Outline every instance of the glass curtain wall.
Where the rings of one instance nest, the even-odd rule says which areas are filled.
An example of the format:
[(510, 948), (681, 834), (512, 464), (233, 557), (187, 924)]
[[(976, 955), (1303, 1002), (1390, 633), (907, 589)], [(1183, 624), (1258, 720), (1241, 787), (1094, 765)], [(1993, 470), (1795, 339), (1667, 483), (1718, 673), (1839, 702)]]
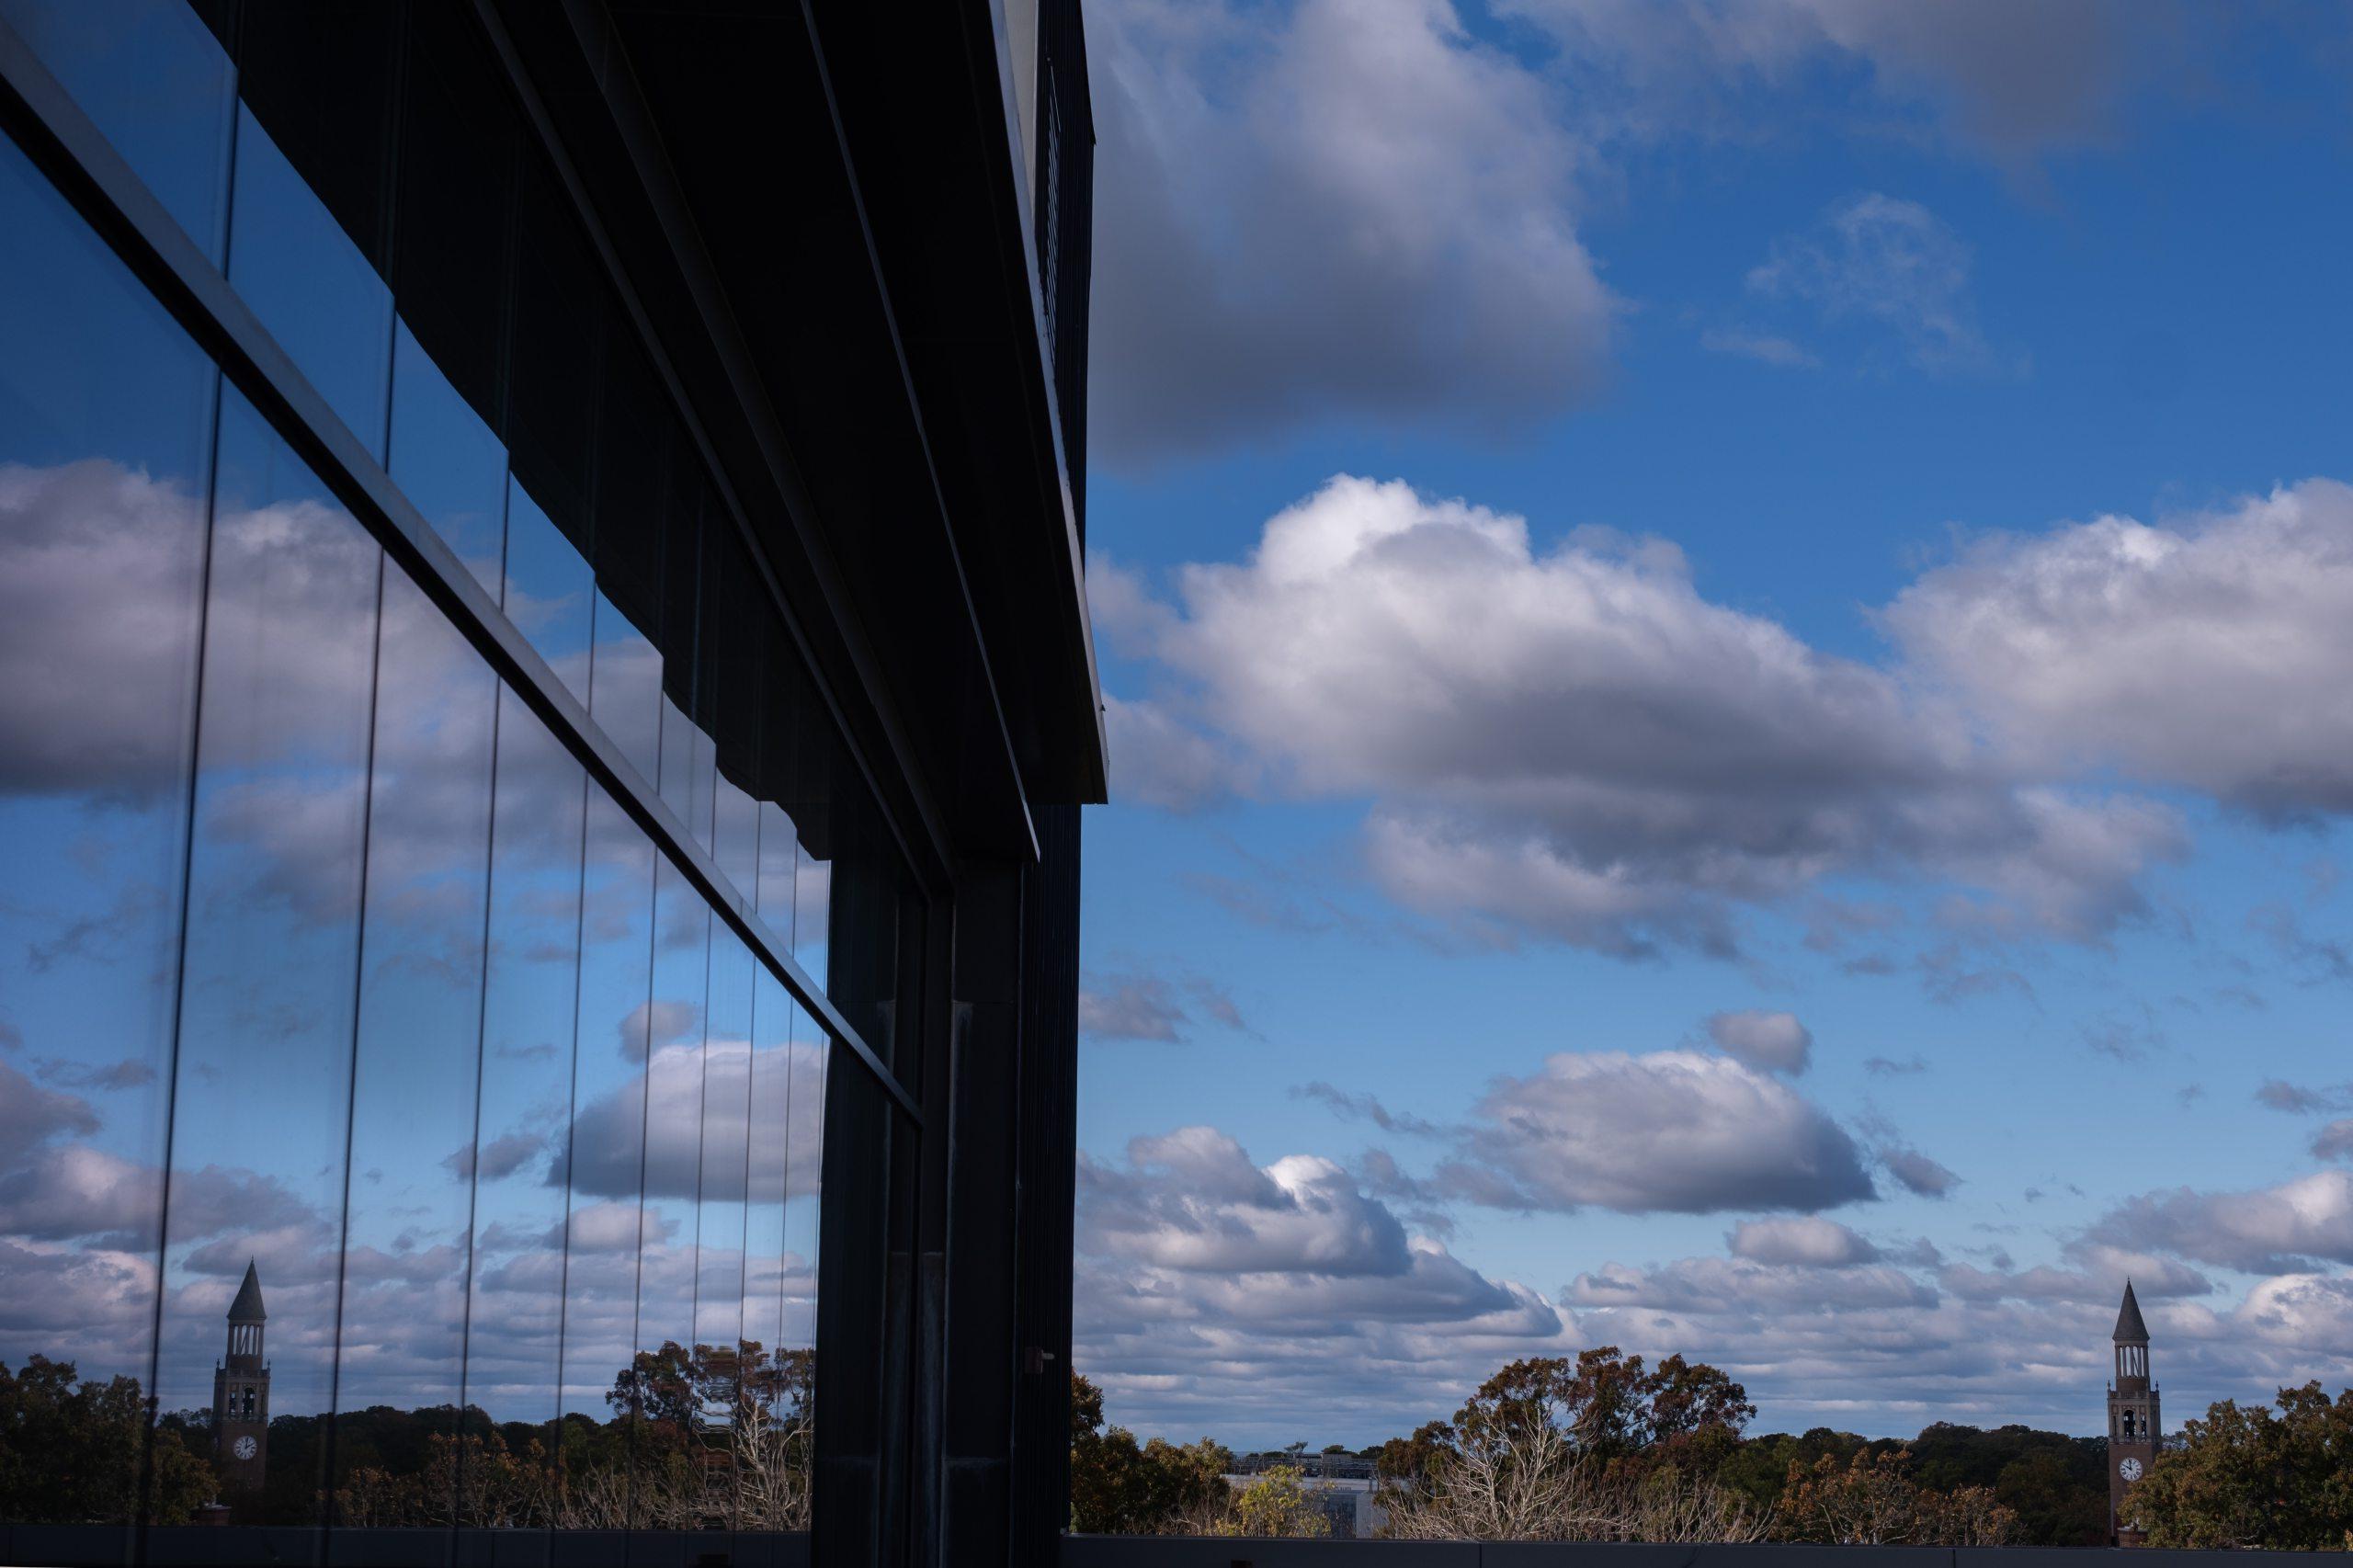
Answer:
[[(878, 1183), (889, 1098), (415, 583), (16, 147), (0, 138), (0, 1367), (20, 1460), (0, 1488), (0, 1521), (767, 1531), (809, 1526), (825, 1105), (849, 1073), (876, 1155), (831, 1165)], [(461, 7), (352, 6), (124, 5), (100, 30), (75, 4), (0, 0), (0, 18), (25, 39), (732, 885), (735, 905), (802, 964), (887, 1062), (897, 1016), (911, 886), (885, 825), (756, 569)], [(836, 1216), (824, 1228), (861, 1242), (856, 1290), (879, 1290), (879, 1240)], [(850, 1381), (837, 1403), (871, 1422), (872, 1388)], [(123, 93), (134, 66), (170, 90)]]

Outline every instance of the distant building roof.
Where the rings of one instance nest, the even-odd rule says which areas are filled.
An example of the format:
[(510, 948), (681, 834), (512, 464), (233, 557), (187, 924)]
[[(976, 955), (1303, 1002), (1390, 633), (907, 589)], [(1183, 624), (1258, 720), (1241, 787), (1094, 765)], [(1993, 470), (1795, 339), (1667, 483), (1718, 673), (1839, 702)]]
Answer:
[(2128, 1279), (2113, 1335), (2115, 1341), (2120, 1343), (2148, 1343), (2149, 1335), (2131, 1286)]
[(236, 1323), (262, 1323), (266, 1318), (256, 1264), (251, 1260), (239, 1290), (227, 1314), (230, 1322)]

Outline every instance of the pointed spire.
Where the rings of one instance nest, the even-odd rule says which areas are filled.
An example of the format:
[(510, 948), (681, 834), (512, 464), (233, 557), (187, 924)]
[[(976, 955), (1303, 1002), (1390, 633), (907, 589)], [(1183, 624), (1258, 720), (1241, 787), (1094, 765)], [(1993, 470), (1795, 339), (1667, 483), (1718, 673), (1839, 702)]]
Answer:
[(2113, 1336), (2114, 1341), (2120, 1343), (2148, 1344), (2149, 1335), (2131, 1283), (2128, 1278)]
[(262, 1323), (266, 1317), (255, 1261), (249, 1260), (248, 1267), (240, 1289), (227, 1314), (232, 1323)]

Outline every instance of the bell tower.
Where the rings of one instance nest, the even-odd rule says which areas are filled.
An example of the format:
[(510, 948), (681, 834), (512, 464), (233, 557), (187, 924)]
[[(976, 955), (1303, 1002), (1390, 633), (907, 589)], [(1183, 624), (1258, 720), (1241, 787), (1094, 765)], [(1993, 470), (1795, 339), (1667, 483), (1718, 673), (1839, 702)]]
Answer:
[(2158, 1389), (2150, 1377), (2148, 1332), (2128, 1279), (2113, 1335), (2114, 1380), (2107, 1393), (2110, 1539), (2117, 1546), (2131, 1547), (2143, 1545), (2143, 1538), (2128, 1500), (2130, 1490), (2156, 1458), (2161, 1422)]
[(256, 1265), (251, 1262), (228, 1312), (227, 1350), (223, 1360), (216, 1364), (213, 1412), (214, 1467), (225, 1492), (258, 1492), (266, 1478), (270, 1371), (264, 1354), (265, 1311)]

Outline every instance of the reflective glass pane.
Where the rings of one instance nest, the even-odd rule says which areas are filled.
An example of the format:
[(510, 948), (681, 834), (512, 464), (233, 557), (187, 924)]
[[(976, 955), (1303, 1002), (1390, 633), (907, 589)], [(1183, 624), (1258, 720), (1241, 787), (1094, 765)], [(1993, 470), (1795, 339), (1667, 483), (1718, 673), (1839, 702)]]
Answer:
[(602, 790), (589, 791), (585, 872), (582, 905), (577, 1042), (572, 1130), (562, 1395), (563, 1505), (558, 1522), (569, 1528), (616, 1528), (628, 1525), (631, 1500), (629, 1384), (635, 1351), (648, 1055), (654, 1012), (651, 998), (655, 862), (654, 846)]
[(239, 1515), (293, 1524), (315, 1518), (322, 1487), (322, 1416), (331, 1404), (354, 1028), (381, 551), (238, 395), (223, 391), (205, 637), (157, 1381), (164, 1409), (213, 1410), (221, 1484)]
[(647, 1022), (649, 1049), (644, 1121), (644, 1199), (642, 1221), (636, 1360), (631, 1369), (633, 1413), (638, 1415), (636, 1522), (650, 1528), (689, 1528), (699, 1506), (699, 1485), (692, 1448), (703, 1422), (693, 1355), (702, 1120), (705, 1100), (705, 1016), (710, 971), (711, 918), (708, 906), (666, 858), (658, 866), (653, 994)]
[(231, 220), (229, 273), (233, 286), (305, 377), (371, 455), (384, 460), (393, 318), (392, 293), (367, 258), (306, 184), (250, 110), (241, 108), (238, 117), (234, 196)]
[(597, 592), (594, 606), (594, 642), (590, 703), (592, 715), (651, 786), (660, 778), (659, 739), (662, 722), (662, 657), (654, 643), (603, 591)]
[(557, 1412), (563, 1322), (566, 1190), (581, 938), (585, 771), (512, 692), (502, 697), (478, 1152), (473, 1164), (474, 1270), (466, 1375), (468, 1410), (489, 1418), (464, 1454), (461, 1517), (479, 1525), (541, 1526), (552, 1519), (551, 1429)]
[(445, 1524), (452, 1517), (449, 1471), (450, 1412), (462, 1406), (469, 1240), (474, 1173), (485, 909), (488, 888), (496, 682), (487, 665), (408, 577), (386, 568), (369, 800), (360, 978), (332, 1467), (337, 1520), (382, 1526)]
[(494, 599), (502, 594), (507, 456), (502, 444), (418, 344), (404, 322), (398, 322), (395, 333), (388, 474)]
[[(756, 978), (748, 1100), (749, 1138), (742, 1360), (745, 1392), (737, 1415), (735, 1501), (739, 1529), (807, 1529), (813, 1378), (806, 1308), (814, 1288), (807, 1259), (796, 1253), (790, 1221), (800, 1217), (813, 1224), (813, 1203), (796, 1213), (789, 1200), (795, 1191), (815, 1192), (814, 1171), (795, 1168), (816, 1151), (815, 1139), (798, 1137), (793, 1119), (796, 1062), (815, 1049), (807, 1044), (808, 1026), (780, 983), (763, 969)], [(813, 1120), (822, 1102), (813, 1097), (802, 1111)], [(813, 1235), (800, 1240), (813, 1254)]]
[(761, 801), (756, 809), (756, 866), (751, 892), (756, 909), (768, 928), (790, 948), (794, 936), (794, 881), (800, 858), (800, 846), (791, 823), (782, 807), (772, 801)]
[[(214, 373), (210, 364), (6, 141), (0, 139), (0, 1394), (13, 1413), (6, 1445), (17, 1479), (0, 1502), (0, 1522), (129, 1522), (138, 1498), (138, 1397), (149, 1390), (187, 814), (192, 756)], [(210, 1493), (210, 1437), (200, 1423), (175, 1422), (159, 1441), (152, 1518), (183, 1523)], [(132, 1396), (96, 1425), (67, 1419), (74, 1380)]]
[(710, 965), (710, 994), (704, 1065), (694, 1338), (701, 1420), (696, 1458), (707, 1492), (700, 1521), (708, 1527), (729, 1528), (737, 1510), (734, 1460), (737, 1421), (746, 1392), (739, 1352), (742, 1336), (755, 965), (750, 950), (729, 930), (714, 923)]
[(235, 113), (234, 75), (227, 54), (185, 0), (111, 0), (100, 6), (83, 0), (0, 0), (0, 19), (15, 28), (147, 187), (217, 267), (223, 256), (231, 133)]
[(591, 569), (587, 561), (517, 481), (509, 483), (503, 604), (508, 616), (584, 708), (588, 705), (595, 592)]

